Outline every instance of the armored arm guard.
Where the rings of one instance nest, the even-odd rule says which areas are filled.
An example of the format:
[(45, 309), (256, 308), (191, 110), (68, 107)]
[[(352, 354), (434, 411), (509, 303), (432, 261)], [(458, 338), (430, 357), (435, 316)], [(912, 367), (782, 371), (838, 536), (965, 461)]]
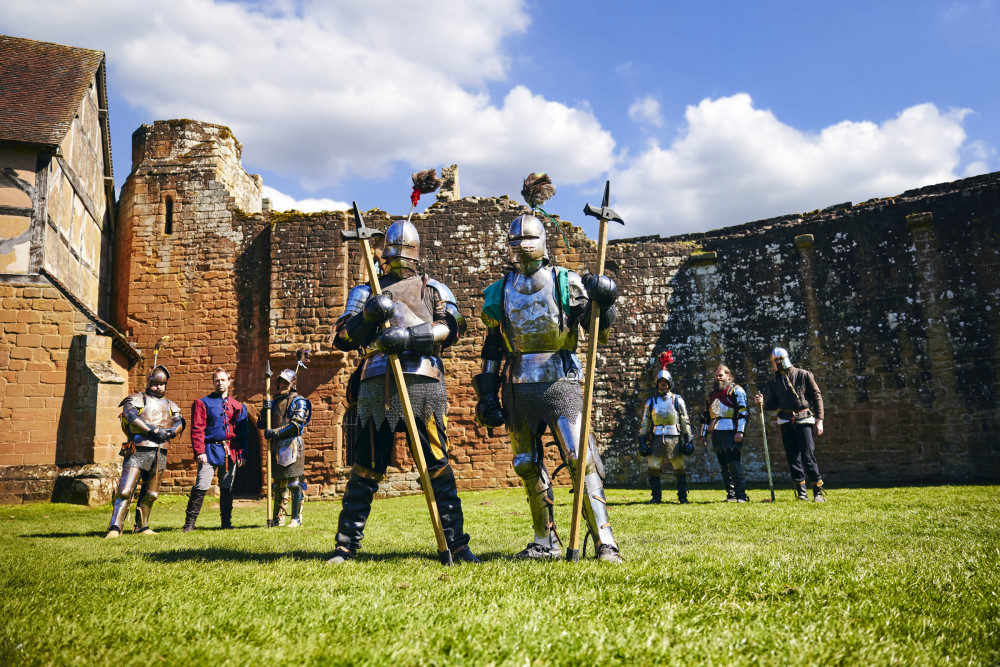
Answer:
[(171, 401), (170, 404), (171, 413), (173, 418), (172, 424), (169, 430), (172, 433), (171, 438), (178, 436), (184, 431), (186, 424), (181, 411), (178, 405)]
[(365, 284), (353, 288), (349, 294), (344, 313), (339, 317), (335, 326), (336, 330), (334, 345), (342, 351), (349, 351), (368, 346), (375, 339), (380, 325), (392, 317), (394, 308), (391, 299), (388, 295), (371, 296), (371, 289)]
[(500, 389), (500, 365), (504, 357), (505, 349), (502, 336), (497, 326), (489, 329), (481, 353), (483, 363), (482, 372), (473, 377), (473, 386), (478, 399), (475, 412), (477, 422), (490, 428), (498, 427), (504, 424), (504, 415), (499, 395)]
[(682, 441), (686, 442), (692, 440), (692, 431), (686, 407), (685, 401), (678, 395), (676, 398), (676, 407), (679, 417)]
[(437, 298), (434, 304), (434, 318), (433, 329), (435, 342), (440, 344), (443, 349), (452, 346), (467, 330), (467, 323), (465, 318), (458, 309), (457, 300), (452, 291), (445, 285), (436, 280), (430, 279), (427, 284), (435, 291)]
[(276, 439), (281, 440), (295, 437), (304, 433), (306, 426), (310, 420), (311, 416), (311, 405), (309, 401), (303, 397), (299, 396), (295, 396), (292, 400), (288, 411), (289, 421), (285, 425), (277, 429), (272, 429), (266, 432), (265, 436), (271, 439)]
[(617, 286), (612, 278), (602, 275), (587, 274), (583, 279), (581, 284), (586, 293), (587, 301), (583, 312), (581, 321), (585, 327), (589, 324), (592, 306), (596, 304), (599, 309), (598, 342), (603, 344), (607, 343), (610, 328), (619, 315), (614, 304), (617, 298)]
[(141, 419), (139, 412), (143, 406), (137, 403), (142, 400), (142, 394), (137, 393), (129, 396), (121, 402), (122, 411), (121, 416), (122, 420), (127, 423), (131, 433), (136, 434), (151, 434), (154, 429)]
[(734, 419), (733, 420), (736, 426), (736, 432), (743, 433), (746, 425), (748, 412), (747, 401), (747, 396), (743, 388), (737, 385), (733, 389), (734, 396), (736, 404)]
[(648, 399), (645, 403), (639, 431), (640, 439), (646, 440), (652, 431), (652, 424), (651, 407), (652, 399)]

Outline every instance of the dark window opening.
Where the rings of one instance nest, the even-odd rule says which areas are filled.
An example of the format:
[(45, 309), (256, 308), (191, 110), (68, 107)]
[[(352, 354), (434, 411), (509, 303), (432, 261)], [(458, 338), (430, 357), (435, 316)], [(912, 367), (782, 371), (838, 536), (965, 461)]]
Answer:
[(164, 233), (168, 235), (173, 234), (173, 198), (168, 196), (165, 200), (165, 216)]

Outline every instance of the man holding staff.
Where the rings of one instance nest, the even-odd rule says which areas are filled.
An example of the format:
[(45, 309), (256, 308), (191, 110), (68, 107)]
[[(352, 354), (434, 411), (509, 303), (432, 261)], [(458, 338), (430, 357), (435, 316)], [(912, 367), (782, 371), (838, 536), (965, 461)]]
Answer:
[[(406, 219), (391, 224), (385, 235), (383, 275), (378, 279), (381, 294), (375, 294), (369, 284), (356, 286), (349, 292), (344, 313), (336, 320), (334, 346), (343, 351), (373, 348), (362, 357), (357, 404), (359, 427), (354, 449), (355, 459), (342, 501), (334, 556), (328, 562), (339, 565), (356, 557), (378, 485), (391, 462), (395, 434), (406, 429), (404, 408), (391, 373), (390, 355), (398, 357), (419, 443), (411, 442), (422, 453), (430, 483), (434, 501), (446, 544), (453, 562), (480, 563), (469, 547), (470, 536), (464, 532), (464, 517), (447, 451), (447, 399), (441, 351), (455, 343), (467, 328), (451, 289), (420, 271), (420, 239), (416, 227)], [(434, 190), (440, 183), (431, 169), (414, 175), (414, 196)], [(437, 182), (432, 188), (418, 186), (420, 176)]]
[(792, 479), (798, 500), (809, 500), (805, 484), (807, 479), (813, 490), (813, 501), (825, 502), (823, 483), (815, 456), (814, 436), (823, 436), (824, 407), (821, 393), (812, 373), (806, 370), (794, 367), (786, 350), (778, 346), (772, 350), (770, 357), (774, 374), (766, 383), (765, 394), (757, 393), (754, 401), (765, 410), (775, 410)]
[[(544, 464), (541, 438), (547, 427), (551, 430), (571, 473), (576, 479), (582, 426), (583, 396), (581, 385), (584, 373), (576, 353), (579, 326), (590, 321), (591, 308), (597, 308), (600, 320), (598, 340), (606, 342), (610, 326), (618, 314), (614, 307), (618, 288), (608, 276), (589, 275), (584, 279), (571, 270), (550, 264), (544, 224), (530, 212), (513, 219), (508, 231), (511, 271), (484, 291), (483, 321), (489, 329), (481, 354), (483, 361), (482, 372), (472, 379), (479, 400), (476, 407), (476, 421), (489, 428), (507, 424), (513, 452), (513, 467), (525, 485), (533, 528), (533, 540), (514, 558), (525, 559), (558, 559), (561, 543), (554, 527), (552, 482)], [(591, 436), (583, 486), (583, 514), (595, 540), (599, 560), (621, 562), (618, 546), (611, 530), (596, 443)], [(556, 190), (545, 175), (533, 174), (526, 179), (522, 193), (534, 209)], [(505, 357), (508, 365), (505, 382), (501, 380), (501, 367)]]

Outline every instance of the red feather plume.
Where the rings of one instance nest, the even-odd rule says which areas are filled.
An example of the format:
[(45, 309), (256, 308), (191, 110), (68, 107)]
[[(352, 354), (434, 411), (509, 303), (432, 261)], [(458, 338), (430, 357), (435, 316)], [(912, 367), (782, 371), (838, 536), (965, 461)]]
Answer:
[(659, 355), (658, 360), (660, 364), (662, 369), (666, 369), (667, 366), (675, 361), (673, 353), (671, 350), (667, 350)]

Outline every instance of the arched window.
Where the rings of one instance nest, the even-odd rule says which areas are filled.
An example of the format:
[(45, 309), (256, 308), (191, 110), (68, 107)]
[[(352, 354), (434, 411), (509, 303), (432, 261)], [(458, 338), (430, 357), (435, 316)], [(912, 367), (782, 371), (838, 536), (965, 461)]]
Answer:
[(165, 215), (164, 220), (164, 233), (168, 235), (173, 234), (173, 216), (174, 202), (172, 197), (166, 196), (164, 204)]

